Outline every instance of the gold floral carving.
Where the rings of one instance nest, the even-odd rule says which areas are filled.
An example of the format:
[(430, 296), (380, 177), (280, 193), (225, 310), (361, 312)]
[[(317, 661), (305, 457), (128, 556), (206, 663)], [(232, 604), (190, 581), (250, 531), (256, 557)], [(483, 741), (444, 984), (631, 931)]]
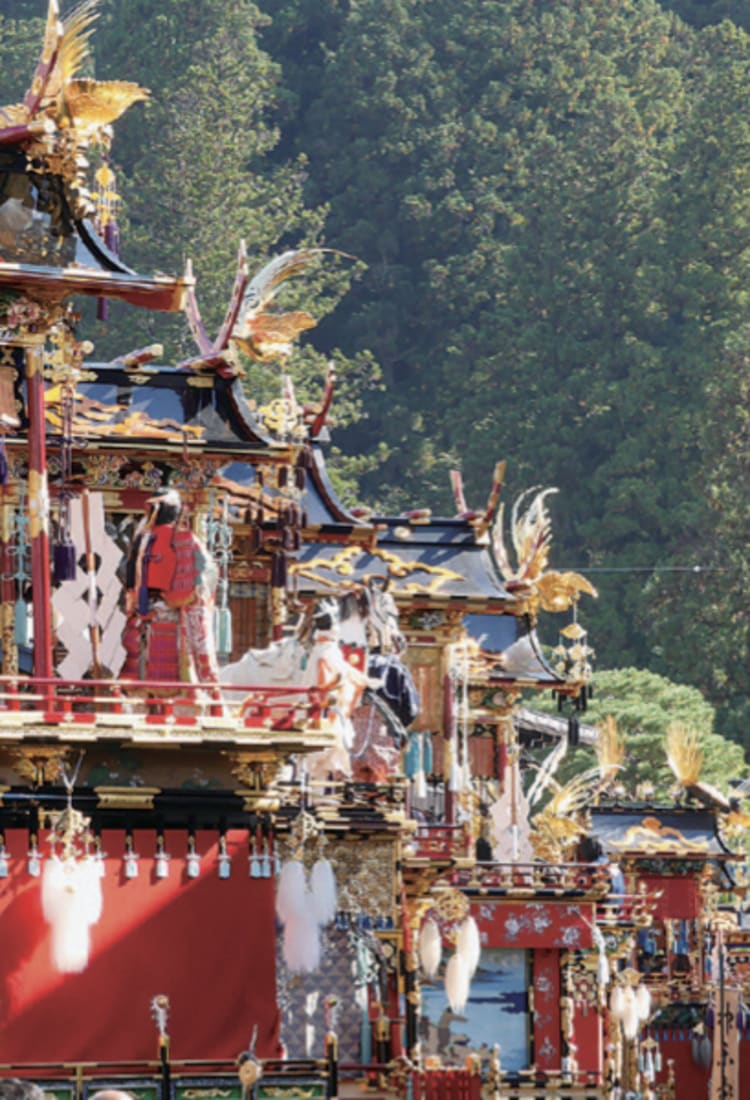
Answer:
[[(393, 841), (353, 836), (344, 840), (326, 833), (325, 854), (334, 867), (339, 896), (339, 907), (344, 910), (386, 916), (392, 914), (396, 892), (396, 870), (394, 845)], [(289, 858), (294, 842), (292, 838), (283, 837), (278, 840), (282, 860)], [(315, 844), (309, 845), (311, 858), (317, 858)]]
[(302, 418), (299, 405), (294, 401), (284, 398), (278, 398), (266, 405), (258, 408), (258, 413), (265, 427), (274, 434), (283, 437), (296, 436), (303, 438), (306, 432), (306, 427)]
[(68, 751), (57, 746), (37, 746), (16, 747), (10, 750), (14, 768), (20, 779), (35, 787), (54, 783), (61, 777), (63, 766), (67, 763)]
[(245, 793), (266, 791), (272, 785), (276, 778), (282, 761), (267, 752), (237, 751), (227, 753), (230, 764), (230, 770), (235, 779), (245, 788)]

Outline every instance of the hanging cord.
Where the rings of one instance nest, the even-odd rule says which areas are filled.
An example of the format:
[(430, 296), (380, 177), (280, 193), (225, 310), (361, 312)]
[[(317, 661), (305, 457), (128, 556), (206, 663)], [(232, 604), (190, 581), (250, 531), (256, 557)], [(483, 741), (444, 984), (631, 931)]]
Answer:
[(52, 840), (53, 846), (56, 840), (60, 840), (62, 844), (62, 858), (65, 859), (77, 856), (76, 845), (76, 840), (83, 839), (85, 851), (88, 851), (88, 845), (90, 838), (88, 831), (89, 819), (85, 818), (81, 813), (73, 808), (73, 792), (78, 779), (85, 753), (82, 749), (71, 773), (66, 770), (65, 764), (61, 761), (59, 765), (62, 782), (67, 794), (67, 800), (66, 809), (54, 820)]

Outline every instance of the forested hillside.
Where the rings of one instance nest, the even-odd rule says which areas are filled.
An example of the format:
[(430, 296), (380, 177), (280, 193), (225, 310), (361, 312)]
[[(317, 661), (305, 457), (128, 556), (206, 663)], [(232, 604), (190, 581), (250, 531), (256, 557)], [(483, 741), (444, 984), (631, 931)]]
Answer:
[[(123, 254), (134, 267), (177, 270), (192, 255), (209, 328), (222, 316), (240, 236), (254, 258), (303, 240), (356, 255), (358, 262), (331, 259), (312, 283), (313, 311), (322, 321), (293, 365), (303, 393), (334, 354), (341, 378), (338, 469), (347, 492), (391, 510), (420, 504), (450, 511), (448, 470), (460, 465), (472, 506), (483, 503), (496, 458), (508, 459), (507, 500), (528, 485), (556, 485), (554, 564), (587, 572), (602, 594), (585, 612), (603, 666), (640, 666), (699, 687), (717, 706), (717, 728), (743, 741), (750, 726), (746, 534), (750, 504), (747, 437), (750, 315), (750, 49), (748, 5), (740, 0), (616, 0), (152, 0), (102, 0), (96, 73), (136, 79), (153, 92), (119, 127), (112, 153), (124, 199)], [(2, 0), (0, 8), (6, 102), (22, 92), (38, 39), (43, 0)], [(190, 348), (179, 325), (115, 311), (108, 325), (93, 328), (98, 353), (108, 355), (163, 336), (173, 358)], [(277, 384), (250, 372), (250, 389)]]

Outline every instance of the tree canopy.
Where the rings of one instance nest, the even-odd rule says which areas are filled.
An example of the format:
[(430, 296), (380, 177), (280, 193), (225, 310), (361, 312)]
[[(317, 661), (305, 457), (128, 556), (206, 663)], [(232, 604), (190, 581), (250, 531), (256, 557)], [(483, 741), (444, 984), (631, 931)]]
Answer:
[[(714, 709), (695, 688), (678, 684), (649, 671), (632, 668), (605, 670), (598, 674), (595, 693), (586, 716), (587, 723), (600, 725), (610, 716), (614, 718), (625, 747), (625, 759), (616, 781), (632, 798), (643, 785), (652, 785), (655, 801), (668, 799), (677, 781), (667, 762), (666, 737), (670, 726), (677, 723), (697, 732), (703, 754), (701, 780), (715, 786), (726, 795), (731, 789), (731, 781), (742, 779), (750, 773), (741, 747), (714, 731)], [(593, 749), (581, 746), (569, 752), (558, 777), (562, 781), (597, 764)]]

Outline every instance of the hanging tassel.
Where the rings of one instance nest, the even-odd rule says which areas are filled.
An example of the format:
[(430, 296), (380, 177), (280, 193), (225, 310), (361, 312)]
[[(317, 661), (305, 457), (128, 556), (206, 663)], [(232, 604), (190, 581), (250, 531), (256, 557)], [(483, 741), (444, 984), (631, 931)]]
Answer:
[(434, 756), (432, 738), (431, 734), (426, 731), (421, 734), (422, 744), (422, 769), (426, 776), (433, 774), (434, 760)]
[(4, 487), (8, 485), (9, 479), (9, 468), (5, 444), (5, 434), (3, 431), (0, 435), (0, 486)]
[(637, 988), (635, 995), (636, 1008), (640, 1021), (644, 1022), (649, 1018), (651, 1011), (651, 995), (646, 985), (640, 984)]
[(641, 1022), (637, 1006), (636, 994), (631, 986), (627, 986), (624, 991), (623, 995), (624, 1001), (622, 1020), (623, 1033), (626, 1039), (632, 1040), (636, 1038)]
[(449, 1005), (452, 1011), (456, 1013), (462, 1013), (466, 1005), (470, 990), (470, 975), (464, 960), (458, 952), (452, 955), (447, 965), (445, 976), (445, 987)]
[(289, 971), (295, 973), (310, 973), (318, 969), (320, 962), (320, 945), (319, 926), (309, 906), (299, 914), (288, 919), (285, 924), (283, 936), (283, 957)]
[(615, 1020), (622, 1021), (625, 1008), (625, 1001), (624, 990), (621, 985), (616, 985), (613, 989), (610, 998), (610, 1013)]
[(426, 978), (431, 979), (437, 974), (442, 957), (442, 940), (437, 922), (429, 918), (423, 922), (421, 929), (418, 948), (421, 967)]
[(304, 866), (300, 860), (290, 860), (282, 865), (277, 891), (276, 912), (279, 919), (284, 924), (290, 919), (309, 912), (309, 901)]
[(214, 613), (214, 626), (217, 650), (218, 654), (223, 657), (227, 657), (231, 655), (233, 648), (232, 621), (231, 610), (226, 606), (216, 607)]
[(611, 974), (609, 961), (606, 950), (606, 944), (604, 937), (599, 929), (594, 926), (593, 933), (594, 943), (598, 951), (597, 974), (598, 984), (604, 998), (603, 992), (609, 983)]
[(269, 844), (268, 840), (264, 838), (263, 843), (263, 852), (261, 860), (261, 877), (266, 878), (272, 877), (271, 860), (269, 849)]
[(653, 1083), (655, 1079), (655, 1071), (653, 1055), (649, 1048), (646, 1052), (644, 1060), (644, 1072), (647, 1080)]
[(449, 791), (452, 793), (458, 793), (462, 790), (463, 770), (458, 761), (456, 751), (454, 746), (451, 756), (451, 760), (449, 778)]
[(29, 642), (29, 621), (28, 606), (23, 598), (18, 598), (15, 604), (14, 631), (14, 641), (17, 646), (28, 646)]
[(53, 966), (62, 973), (81, 973), (88, 964), (90, 948), (90, 927), (100, 919), (102, 908), (101, 880), (94, 860), (89, 858), (81, 860), (60, 860), (55, 854), (46, 861), (42, 877), (42, 907), (45, 918), (51, 927), (51, 951)]
[(257, 843), (254, 838), (252, 842), (249, 872), (250, 877), (255, 878), (261, 878), (261, 868), (260, 861), (258, 857)]
[(420, 761), (420, 755), (419, 734), (413, 731), (409, 735), (404, 749), (403, 760), (403, 766), (404, 774), (407, 778), (411, 779), (415, 778), (419, 771)]
[(318, 924), (322, 926), (328, 924), (334, 919), (337, 909), (337, 889), (335, 877), (331, 863), (328, 859), (318, 859), (311, 870), (310, 879), (310, 891), (312, 908)]
[(273, 553), (271, 560), (271, 586), (279, 588), (285, 587), (287, 575), (287, 565), (285, 553)]
[(77, 568), (76, 562), (77, 558), (76, 547), (70, 542), (63, 542), (53, 546), (53, 583), (57, 585), (70, 580), (75, 580)]
[(426, 800), (427, 796), (427, 786), (425, 772), (421, 769), (414, 778), (413, 783), (413, 798), (418, 802), (422, 802)]
[(457, 952), (463, 958), (469, 972), (471, 978), (476, 971), (481, 955), (481, 945), (478, 927), (476, 921), (473, 916), (468, 916), (459, 927), (456, 945)]

